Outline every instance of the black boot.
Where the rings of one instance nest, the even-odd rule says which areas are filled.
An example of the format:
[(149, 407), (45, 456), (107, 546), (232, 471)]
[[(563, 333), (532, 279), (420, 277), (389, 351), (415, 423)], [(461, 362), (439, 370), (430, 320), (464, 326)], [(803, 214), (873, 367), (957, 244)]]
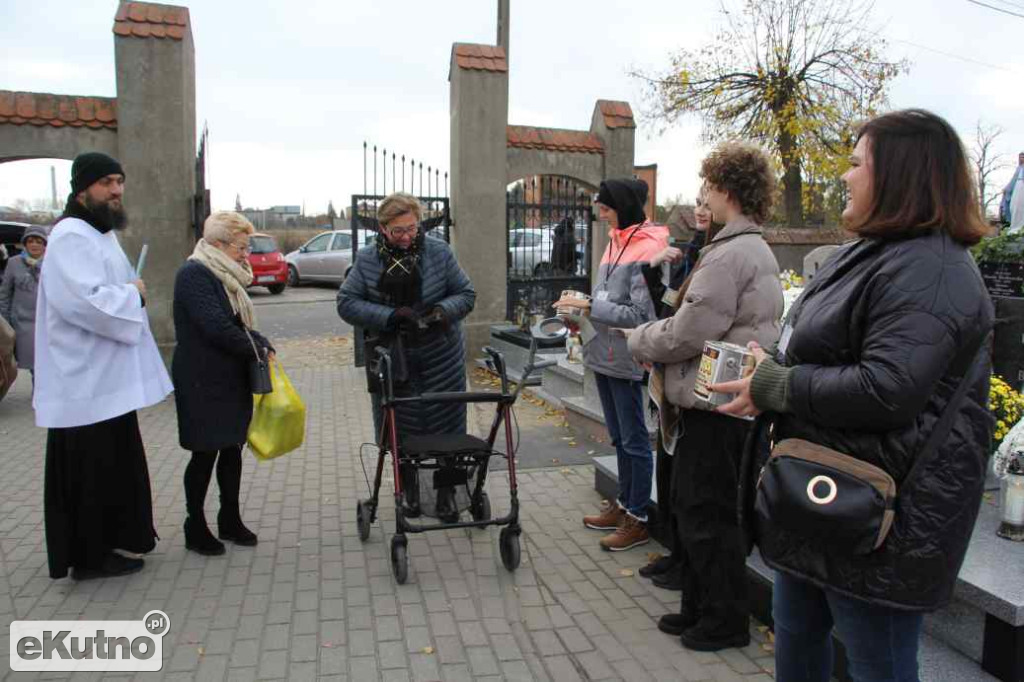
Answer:
[(728, 648), (739, 648), (746, 647), (750, 642), (749, 630), (743, 629), (738, 629), (732, 634), (723, 634), (715, 632), (710, 632), (699, 622), (680, 633), (680, 640), (683, 646), (690, 650), (706, 652), (713, 652)]
[(187, 516), (184, 526), (186, 548), (204, 555), (222, 555), (225, 551), (224, 545), (213, 536), (208, 527), (203, 506), (217, 453), (194, 452), (185, 472), (184, 483), (186, 500)]
[(254, 546), (258, 544), (258, 539), (257, 535), (247, 528), (242, 521), (237, 506), (233, 509), (225, 509), (223, 506), (218, 514), (218, 534), (221, 539), (231, 541), (238, 545), (247, 546)]
[(217, 476), (220, 493), (221, 508), (218, 514), (218, 534), (221, 539), (230, 541), (243, 546), (255, 546), (258, 542), (257, 536), (245, 526), (241, 519), (239, 504), (240, 481), (242, 468), (240, 447), (221, 449), (217, 462)]
[(661, 631), (674, 636), (680, 636), (683, 632), (697, 624), (699, 620), (699, 610), (696, 603), (684, 594), (682, 599), (679, 613), (666, 614), (660, 618), (657, 627)]
[(110, 553), (104, 559), (101, 565), (91, 568), (81, 568), (75, 567), (72, 572), (73, 578), (78, 581), (99, 578), (125, 575), (139, 571), (144, 567), (144, 559), (127, 557), (114, 553)]
[(438, 519), (444, 523), (458, 523), (460, 516), (459, 511), (457, 506), (454, 487), (447, 486), (446, 487), (438, 488), (436, 492), (436, 512)]
[(190, 515), (186, 519), (184, 526), (186, 548), (204, 555), (211, 556), (221, 555), (225, 553), (225, 545), (215, 538), (209, 529), (204, 516), (200, 514), (195, 516)]
[(410, 518), (417, 518), (421, 516), (422, 511), (420, 503), (420, 494), (418, 470), (411, 464), (400, 465), (400, 472), (404, 497), (404, 506), (403, 511), (404, 515)]

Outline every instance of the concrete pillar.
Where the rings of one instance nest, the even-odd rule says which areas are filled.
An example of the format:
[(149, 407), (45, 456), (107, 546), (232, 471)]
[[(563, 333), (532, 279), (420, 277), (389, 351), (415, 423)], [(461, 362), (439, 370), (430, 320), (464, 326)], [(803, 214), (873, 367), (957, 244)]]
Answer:
[(472, 281), (477, 293), (476, 306), (465, 325), (468, 338), (468, 358), (477, 357), (480, 348), (488, 343), (490, 326), (505, 319), (507, 286), (506, 211), (506, 149), (508, 114), (508, 67), (504, 49), (493, 46), (454, 44), (450, 67), (451, 185), (451, 205), (454, 221), (451, 242), (460, 263)]
[[(604, 178), (631, 178), (634, 174), (635, 139), (636, 126), (630, 105), (626, 102), (603, 100), (598, 100), (594, 108), (590, 131), (602, 140), (604, 147)], [(595, 219), (592, 243), (592, 260), (594, 264), (591, 275), (592, 285), (596, 282), (599, 263), (608, 242), (608, 225)]]
[(497, 36), (496, 38), (497, 46), (504, 49), (506, 58), (506, 62), (510, 62), (510, 44), (509, 40), (510, 30), (510, 0), (498, 0)]
[(129, 228), (120, 241), (133, 262), (145, 242), (150, 246), (143, 276), (148, 288), (147, 306), (155, 338), (166, 356), (174, 343), (172, 312), (173, 283), (176, 272), (195, 246), (192, 231), (192, 203), (195, 190), (196, 121), (195, 106), (195, 60), (188, 8), (132, 2), (120, 5), (114, 24), (118, 114), (118, 157), (126, 172), (125, 206), (130, 216)]

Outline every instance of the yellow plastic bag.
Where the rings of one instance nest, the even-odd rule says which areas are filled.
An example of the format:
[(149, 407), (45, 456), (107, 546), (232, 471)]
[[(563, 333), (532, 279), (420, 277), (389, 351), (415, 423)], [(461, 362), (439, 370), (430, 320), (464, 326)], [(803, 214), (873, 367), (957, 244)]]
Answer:
[(258, 459), (265, 460), (276, 458), (300, 447), (304, 440), (306, 413), (304, 404), (280, 364), (276, 360), (271, 362), (271, 374), (272, 392), (261, 395), (254, 395), (254, 411), (248, 434), (248, 443), (253, 453)]

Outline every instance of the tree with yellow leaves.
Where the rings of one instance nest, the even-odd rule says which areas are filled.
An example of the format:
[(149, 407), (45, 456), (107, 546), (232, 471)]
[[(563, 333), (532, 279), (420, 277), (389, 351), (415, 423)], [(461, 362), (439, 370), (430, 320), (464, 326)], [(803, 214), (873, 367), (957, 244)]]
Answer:
[[(682, 49), (673, 55), (667, 73), (653, 74), (636, 71), (632, 74), (650, 84), (647, 117), (670, 125), (684, 114), (697, 113), (703, 120), (703, 138), (709, 143), (733, 137), (757, 140), (773, 152), (781, 168), (787, 223), (791, 226), (804, 226), (805, 209), (823, 209), (831, 202), (824, 194), (843, 191), (834, 180), (845, 170), (857, 121), (874, 115), (885, 102), (888, 85), (908, 64), (883, 58), (886, 44), (868, 25), (872, 3), (843, 0), (722, 0), (721, 9), (726, 26), (705, 46), (695, 50)], [(810, 180), (805, 192), (804, 177)]]

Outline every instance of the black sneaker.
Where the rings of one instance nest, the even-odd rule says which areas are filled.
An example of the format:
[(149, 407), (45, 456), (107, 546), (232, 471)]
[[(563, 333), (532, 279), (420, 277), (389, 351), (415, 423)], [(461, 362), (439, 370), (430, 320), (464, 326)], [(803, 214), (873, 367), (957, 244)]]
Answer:
[(747, 630), (730, 635), (723, 636), (719, 635), (708, 635), (698, 623), (684, 630), (680, 635), (680, 640), (683, 646), (694, 651), (713, 652), (729, 648), (742, 648), (748, 646), (750, 642), (750, 636)]
[(99, 578), (120, 576), (137, 572), (143, 569), (145, 563), (143, 559), (126, 557), (118, 554), (111, 553), (106, 556), (100, 567), (80, 569), (76, 567), (73, 572), (74, 579), (79, 581)]
[(673, 567), (674, 562), (671, 556), (667, 555), (658, 558), (652, 561), (638, 570), (638, 574), (642, 577), (649, 578), (665, 573)]
[(660, 574), (654, 575), (651, 580), (653, 585), (660, 588), (672, 591), (681, 591), (683, 587), (682, 571), (680, 566), (676, 566), (668, 571)]

